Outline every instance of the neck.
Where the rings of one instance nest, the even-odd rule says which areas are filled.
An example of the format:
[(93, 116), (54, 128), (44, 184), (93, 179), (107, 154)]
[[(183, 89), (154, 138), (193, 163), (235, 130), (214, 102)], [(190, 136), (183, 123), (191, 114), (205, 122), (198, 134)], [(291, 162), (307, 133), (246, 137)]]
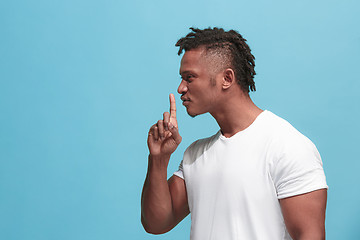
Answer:
[(242, 94), (240, 97), (238, 96), (228, 99), (221, 104), (218, 108), (211, 112), (210, 113), (216, 120), (221, 129), (222, 134), (226, 137), (230, 137), (243, 130), (250, 126), (254, 122), (257, 117), (263, 110), (262, 110), (256, 106), (247, 94)]

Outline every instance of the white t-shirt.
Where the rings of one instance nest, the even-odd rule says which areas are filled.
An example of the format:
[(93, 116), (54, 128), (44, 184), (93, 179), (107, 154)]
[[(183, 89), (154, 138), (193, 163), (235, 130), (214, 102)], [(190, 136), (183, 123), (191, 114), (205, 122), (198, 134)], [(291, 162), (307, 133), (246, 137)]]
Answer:
[(220, 131), (211, 137), (199, 140), (190, 145), (185, 152), (178, 171), (173, 174), (185, 180), (191, 217), (191, 240), (268, 240), (280, 240), (291, 239), (285, 225), (278, 199), (284, 198), (305, 193), (324, 188), (328, 188), (322, 166), (321, 158), (314, 144), (283, 119), (268, 111), (263, 111), (249, 127), (229, 138), (224, 137)]

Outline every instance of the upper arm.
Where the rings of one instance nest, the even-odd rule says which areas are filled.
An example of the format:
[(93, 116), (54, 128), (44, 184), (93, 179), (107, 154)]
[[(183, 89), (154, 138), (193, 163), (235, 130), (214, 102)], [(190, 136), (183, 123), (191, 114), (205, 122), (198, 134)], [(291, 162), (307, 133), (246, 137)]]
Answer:
[(327, 196), (327, 189), (322, 189), (314, 191), (308, 193), (286, 198), (280, 199), (280, 203), (282, 211), (284, 218), (285, 224), (289, 232), (293, 239), (325, 239), (325, 215)]
[(172, 205), (173, 219), (173, 223), (171, 227), (172, 228), (174, 227), (190, 213), (188, 205), (187, 194), (186, 190), (185, 181), (181, 178), (175, 175), (174, 175), (168, 179), (168, 183), (169, 189), (171, 196)]

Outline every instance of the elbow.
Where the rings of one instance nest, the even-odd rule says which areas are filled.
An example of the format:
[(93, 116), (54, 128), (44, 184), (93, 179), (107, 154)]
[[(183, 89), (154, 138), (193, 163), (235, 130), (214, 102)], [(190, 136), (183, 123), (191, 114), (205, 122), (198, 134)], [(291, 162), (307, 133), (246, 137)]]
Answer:
[(142, 222), (143, 227), (146, 232), (150, 234), (157, 235), (159, 235), (167, 232), (164, 231), (161, 231), (158, 229), (153, 228), (147, 225)]
[(144, 229), (147, 233), (155, 235), (158, 235), (166, 233), (166, 231), (159, 231), (145, 227), (144, 228)]
[(150, 234), (157, 235), (163, 234), (171, 230), (171, 228), (162, 228), (153, 224), (151, 224), (147, 223), (143, 216), (141, 218), (141, 222), (143, 227), (146, 232)]

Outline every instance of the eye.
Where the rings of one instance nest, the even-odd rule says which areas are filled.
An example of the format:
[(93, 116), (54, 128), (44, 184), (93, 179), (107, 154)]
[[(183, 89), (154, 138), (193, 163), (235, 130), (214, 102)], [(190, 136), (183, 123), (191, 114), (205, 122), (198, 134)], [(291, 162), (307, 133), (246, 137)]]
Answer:
[(193, 75), (187, 75), (184, 79), (185, 81), (190, 82), (191, 82), (194, 77)]
[(184, 74), (186, 75), (182, 75), (181, 78), (182, 81), (185, 81), (189, 83), (192, 82), (195, 77), (194, 75), (190, 74)]

